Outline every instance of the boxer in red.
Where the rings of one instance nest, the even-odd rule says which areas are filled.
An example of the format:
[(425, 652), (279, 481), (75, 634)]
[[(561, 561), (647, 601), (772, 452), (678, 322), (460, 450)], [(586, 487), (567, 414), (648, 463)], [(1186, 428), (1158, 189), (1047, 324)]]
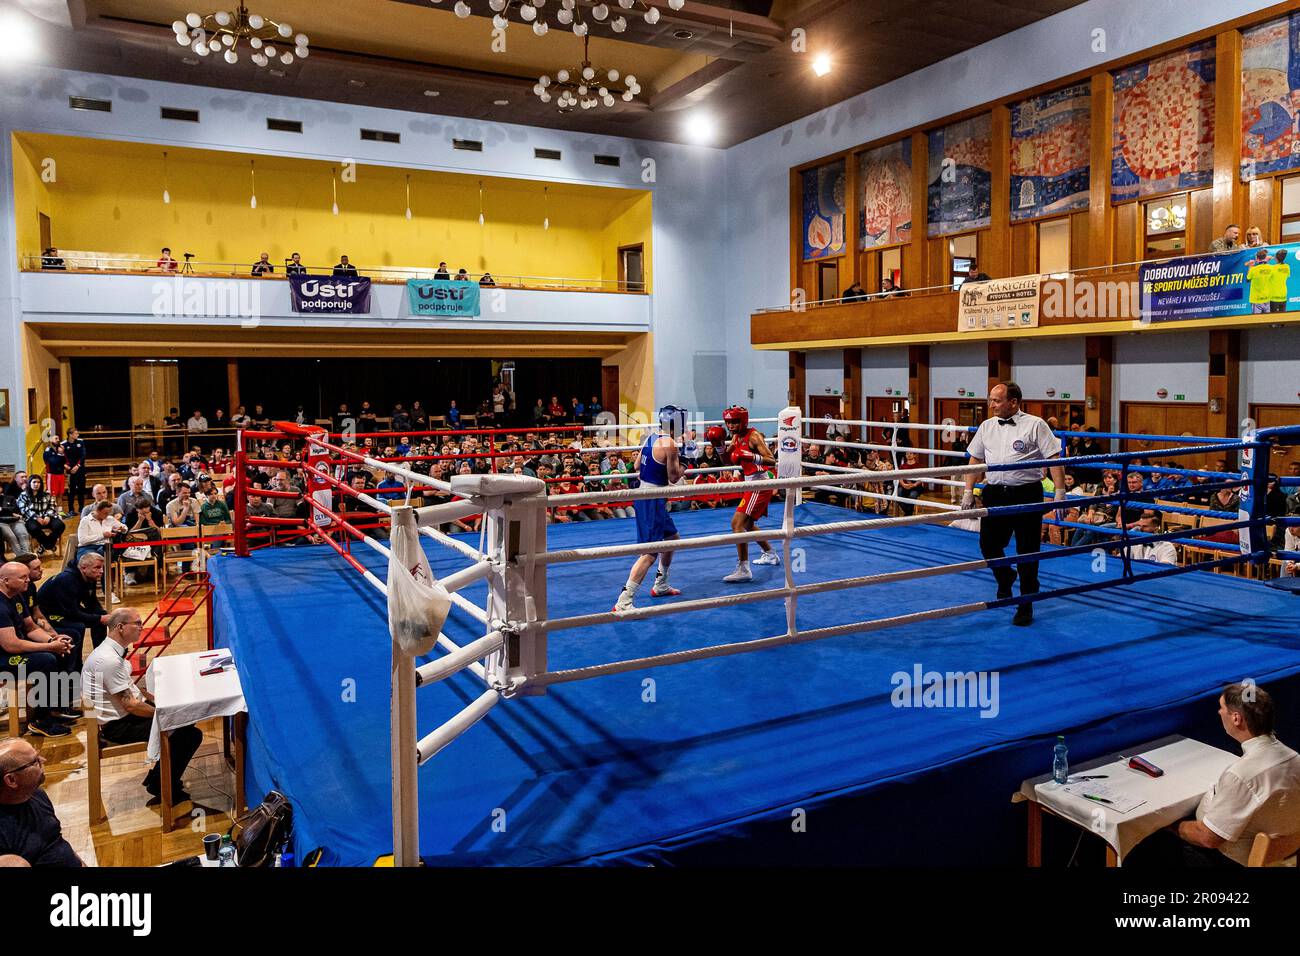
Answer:
[[(732, 441), (720, 452), (724, 462), (740, 466), (746, 481), (763, 479), (771, 477), (768, 469), (775, 465), (775, 457), (758, 431), (749, 427), (749, 413), (745, 407), (731, 405), (722, 415)], [(770, 490), (744, 493), (731, 521), (732, 532), (749, 532), (755, 529), (757, 520), (765, 516), (773, 494)], [(737, 542), (738, 564), (736, 570), (722, 579), (727, 583), (743, 583), (751, 581), (753, 576), (748, 559), (748, 542)], [(761, 565), (780, 565), (780, 559), (767, 540), (758, 541), (762, 553), (753, 563)]]

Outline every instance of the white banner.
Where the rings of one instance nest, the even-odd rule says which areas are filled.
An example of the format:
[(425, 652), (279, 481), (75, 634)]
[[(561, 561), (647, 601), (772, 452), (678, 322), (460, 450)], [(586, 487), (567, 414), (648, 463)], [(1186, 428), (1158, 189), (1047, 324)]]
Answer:
[(959, 290), (958, 332), (1035, 328), (1039, 325), (1041, 275), (1031, 275), (1012, 278), (963, 283)]

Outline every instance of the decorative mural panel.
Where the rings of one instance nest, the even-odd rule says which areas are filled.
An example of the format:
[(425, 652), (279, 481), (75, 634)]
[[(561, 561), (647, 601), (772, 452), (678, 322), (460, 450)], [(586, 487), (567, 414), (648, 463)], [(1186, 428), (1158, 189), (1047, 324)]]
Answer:
[(1241, 177), (1246, 181), (1263, 174), (1300, 168), (1300, 19), (1300, 12), (1242, 32), (1242, 101), (1241, 116), (1243, 139)]
[(991, 114), (984, 114), (928, 133), (928, 236), (934, 237), (989, 227), (991, 220)]
[(861, 250), (909, 242), (912, 231), (911, 181), (912, 163), (912, 145), (910, 138), (861, 153), (858, 157), (858, 177), (859, 189), (858, 206), (860, 245)]
[(803, 239), (803, 260), (812, 260), (837, 256), (845, 252), (846, 244), (846, 196), (846, 162), (842, 159), (823, 166), (803, 171), (802, 175)]
[(1011, 200), (1010, 215), (1012, 222), (1089, 208), (1090, 133), (1091, 109), (1090, 83), (1085, 83), (1021, 101), (1011, 106)]
[(1112, 143), (1112, 200), (1117, 202), (1180, 189), (1192, 189), (1210, 185), (1213, 175), (1213, 147), (1215, 56), (1213, 40), (1115, 72), (1114, 77), (1115, 98)]

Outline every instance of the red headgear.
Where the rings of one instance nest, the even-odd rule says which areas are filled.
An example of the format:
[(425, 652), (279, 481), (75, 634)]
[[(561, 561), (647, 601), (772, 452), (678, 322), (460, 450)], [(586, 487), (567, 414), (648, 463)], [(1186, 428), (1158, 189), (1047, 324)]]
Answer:
[(742, 429), (748, 428), (749, 414), (747, 409), (743, 406), (733, 405), (724, 410), (723, 415), (723, 421), (728, 425), (736, 424)]

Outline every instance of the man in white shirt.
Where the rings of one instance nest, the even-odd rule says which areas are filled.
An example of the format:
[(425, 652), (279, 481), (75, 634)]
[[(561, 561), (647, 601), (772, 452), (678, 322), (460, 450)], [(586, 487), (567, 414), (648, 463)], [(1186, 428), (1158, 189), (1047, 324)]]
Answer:
[[(1131, 559), (1174, 565), (1178, 563), (1176, 548), (1172, 542), (1162, 541), (1146, 543), (1139, 539), (1137, 543), (1128, 548)], [(1163, 533), (1163, 521), (1161, 513), (1152, 510), (1145, 510), (1136, 524), (1136, 530), (1144, 534), (1157, 535)]]
[[(149, 739), (154, 713), (153, 696), (147, 691), (140, 691), (132, 677), (130, 664), (126, 659), (130, 646), (142, 637), (142, 621), (139, 611), (133, 608), (123, 608), (110, 613), (107, 623), (107, 638), (88, 657), (82, 669), (83, 699), (104, 740), (113, 744), (144, 742)], [(202, 732), (192, 725), (170, 732), (174, 800), (179, 803), (191, 799), (181, 785), (182, 774), (202, 741)], [(153, 798), (148, 805), (158, 803), (161, 791), (159, 764), (155, 764), (142, 783)]]
[[(968, 447), (971, 464), (1007, 465), (1017, 462), (1060, 458), (1061, 443), (1044, 420), (1021, 411), (1022, 391), (1015, 382), (1003, 382), (991, 388), (988, 400), (991, 417), (982, 422)], [(980, 546), (983, 557), (989, 561), (1001, 558), (1014, 534), (1018, 555), (1038, 553), (1042, 541), (1042, 511), (1027, 511), (1009, 515), (988, 515), (981, 519)], [(993, 508), (1043, 502), (1042, 466), (1018, 470), (988, 470), (984, 477), (983, 508)], [(1038, 561), (993, 567), (998, 600), (1009, 599), (1018, 573), (1022, 597), (1039, 592)], [(977, 474), (967, 474), (961, 508), (967, 510), (974, 508)], [(1065, 498), (1064, 468), (1060, 465), (1048, 466), (1058, 501)], [(1021, 627), (1033, 623), (1032, 603), (1019, 604), (1012, 623)]]
[[(1225, 769), (1214, 786), (1203, 796), (1193, 819), (1183, 820), (1139, 844), (1140, 863), (1155, 866), (1229, 867), (1246, 865), (1255, 836), (1262, 832), (1278, 837), (1300, 833), (1300, 755), (1274, 737), (1275, 709), (1271, 694), (1252, 683), (1232, 683), (1223, 689), (1217, 706), (1224, 731), (1240, 744), (1243, 756)], [(1135, 859), (1132, 854), (1126, 860), (1126, 866)]]
[(208, 421), (202, 414), (201, 410), (196, 409), (191, 418), (186, 422), (187, 430), (191, 433), (206, 432), (208, 429)]

